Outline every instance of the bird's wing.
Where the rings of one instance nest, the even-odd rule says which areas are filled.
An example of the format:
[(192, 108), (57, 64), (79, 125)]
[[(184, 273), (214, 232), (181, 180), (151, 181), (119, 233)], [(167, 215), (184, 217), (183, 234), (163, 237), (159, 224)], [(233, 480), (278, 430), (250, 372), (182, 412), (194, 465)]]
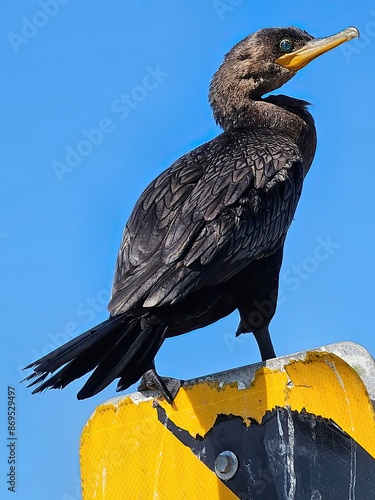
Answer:
[(139, 199), (125, 228), (117, 262), (112, 294), (109, 309), (112, 315), (121, 313), (133, 306), (153, 307), (176, 303), (189, 293), (202, 287), (224, 282), (242, 269), (253, 260), (271, 254), (282, 244), (295, 212), (303, 182), (303, 166), (298, 148), (290, 139), (274, 131), (241, 129), (226, 132), (182, 157), (148, 186)]

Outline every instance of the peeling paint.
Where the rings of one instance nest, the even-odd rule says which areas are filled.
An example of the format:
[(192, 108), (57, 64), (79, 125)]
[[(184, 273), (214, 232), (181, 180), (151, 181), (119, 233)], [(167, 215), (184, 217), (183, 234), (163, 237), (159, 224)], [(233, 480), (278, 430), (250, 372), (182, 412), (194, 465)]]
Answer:
[(105, 489), (106, 485), (107, 471), (105, 465), (102, 470), (102, 491), (103, 499), (105, 496)]
[(356, 489), (357, 467), (357, 451), (356, 447), (357, 447), (356, 443), (352, 442), (351, 443), (351, 456), (350, 473), (349, 490), (349, 494), (348, 499), (351, 500), (355, 500), (356, 498)]
[[(120, 490), (122, 498), (217, 498), (233, 499), (234, 488), (229, 492), (235, 478), (220, 485), (216, 474), (206, 464), (225, 448), (239, 455), (240, 466), (236, 477), (245, 473), (250, 482), (242, 482), (239, 498), (251, 498), (244, 493), (251, 487), (256, 494), (266, 491), (264, 498), (271, 498), (276, 487), (281, 499), (292, 500), (300, 497), (302, 480), (307, 481), (310, 488), (303, 498), (321, 500), (327, 496), (331, 483), (327, 484), (327, 477), (334, 479), (342, 499), (357, 500), (364, 498), (375, 498), (375, 478), (371, 471), (371, 460), (375, 458), (375, 413), (369, 394), (375, 395), (375, 365), (370, 355), (353, 343), (329, 346), (189, 381), (185, 381), (172, 406), (160, 398), (158, 391), (150, 391), (114, 398), (99, 406), (86, 425), (81, 439), (81, 464), (84, 499), (116, 499)], [(310, 473), (315, 470), (317, 481), (311, 481), (309, 473), (302, 479), (300, 468), (310, 459)], [(158, 419), (155, 404), (165, 412), (167, 421)], [(193, 449), (180, 438), (188, 434), (194, 445)], [(217, 449), (213, 450), (212, 445), (214, 437), (218, 436)], [(230, 432), (222, 429), (227, 425), (234, 426)], [(362, 379), (357, 374), (365, 371), (367, 376)], [(246, 436), (253, 436), (249, 446)], [(364, 470), (364, 456), (369, 468)], [(254, 442), (258, 443), (258, 451), (254, 451)], [(194, 496), (189, 494), (194, 483)], [(149, 492), (142, 497), (138, 491)], [(344, 351), (343, 360), (337, 355)], [(223, 445), (223, 437), (229, 441)], [(174, 425), (176, 433), (170, 431)]]
[(349, 416), (351, 423), (351, 431), (354, 431), (354, 423), (352, 415), (350, 410), (351, 404), (351, 402), (347, 392), (347, 390), (340, 374), (336, 368), (336, 366), (334, 362), (329, 360), (325, 360), (326, 364), (332, 369), (345, 395), (346, 403), (347, 401), (347, 406), (349, 409)]
[(294, 435), (294, 426), (290, 411), (289, 409), (288, 414), (288, 428), (289, 440), (287, 446), (287, 468), (289, 479), (289, 487), (288, 494), (287, 498), (291, 500), (295, 498), (296, 488), (296, 477), (294, 467), (294, 448), (295, 444)]

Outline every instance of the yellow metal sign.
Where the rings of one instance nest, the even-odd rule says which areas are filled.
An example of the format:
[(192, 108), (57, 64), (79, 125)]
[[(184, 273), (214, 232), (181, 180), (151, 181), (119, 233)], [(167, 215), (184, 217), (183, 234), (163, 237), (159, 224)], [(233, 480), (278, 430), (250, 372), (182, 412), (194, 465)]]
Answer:
[[(288, 408), (288, 416), (303, 414), (317, 416), (340, 429), (340, 433), (347, 435), (371, 458), (375, 458), (375, 419), (374, 408), (366, 386), (354, 368), (333, 352), (311, 351), (303, 354), (270, 361), (265, 365), (255, 365), (189, 382), (181, 388), (172, 407), (164, 401), (155, 397), (146, 398), (138, 394), (113, 399), (98, 407), (84, 429), (81, 442), (81, 467), (83, 500), (153, 499), (225, 499), (246, 498), (235, 493), (235, 478), (229, 482), (218, 478), (212, 465), (214, 457), (210, 457), (209, 443), (205, 441), (220, 420), (238, 417), (241, 422), (239, 433), (250, 427), (255, 431), (276, 408)], [(240, 468), (247, 464), (240, 458)], [(289, 477), (288, 489), (294, 487)], [(278, 419), (279, 432), (284, 433)]]

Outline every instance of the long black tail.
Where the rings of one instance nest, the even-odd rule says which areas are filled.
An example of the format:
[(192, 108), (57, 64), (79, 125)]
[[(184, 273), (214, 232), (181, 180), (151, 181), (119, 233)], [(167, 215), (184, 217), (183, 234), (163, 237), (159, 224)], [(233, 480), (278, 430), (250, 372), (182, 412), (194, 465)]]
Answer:
[(150, 366), (166, 335), (167, 326), (160, 319), (155, 316), (147, 314), (139, 317), (130, 317), (125, 314), (112, 317), (63, 345), (52, 352), (29, 365), (25, 369), (33, 368), (34, 372), (23, 380), (31, 381), (28, 387), (36, 385), (33, 394), (37, 393), (49, 388), (63, 388), (74, 380), (93, 370), (91, 375), (77, 395), (77, 399), (83, 399), (93, 396), (102, 390), (116, 378), (120, 379), (116, 390), (124, 390), (137, 381)]

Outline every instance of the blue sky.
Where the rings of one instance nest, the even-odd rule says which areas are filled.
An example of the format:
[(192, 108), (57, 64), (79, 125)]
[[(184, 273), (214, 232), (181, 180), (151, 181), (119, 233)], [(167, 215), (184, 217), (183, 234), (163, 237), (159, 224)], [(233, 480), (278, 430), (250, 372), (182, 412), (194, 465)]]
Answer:
[[(373, 119), (375, 114), (373, 98), (375, 39), (375, 9), (371, 0), (297, 3), (274, 2), (268, 3), (235, 0), (209, 1), (78, 2), (74, 0), (4, 1), (0, 23), (2, 139), (1, 143), (0, 224), (1, 308), (1, 429), (7, 420), (6, 386), (16, 387), (17, 419), (17, 493), (10, 498), (34, 500), (78, 500), (79, 496), (79, 440), (83, 426), (97, 405), (116, 394), (114, 384), (97, 396), (79, 403), (74, 396), (82, 384), (81, 380), (61, 391), (51, 391), (34, 397), (20, 382), (20, 367), (105, 318), (113, 270), (123, 227), (138, 196), (149, 182), (179, 156), (218, 134), (207, 100), (209, 81), (225, 54), (238, 40), (261, 27), (297, 25), (317, 37), (329, 35), (353, 24), (361, 30), (362, 37), (315, 60), (279, 91), (311, 102), (318, 133), (318, 148), (295, 218), (288, 235), (281, 278), (281, 300), (270, 330), (279, 356), (342, 340), (356, 341), (375, 354), (372, 319), (375, 276), (374, 260)], [(235, 314), (208, 328), (165, 342), (156, 362), (161, 374), (189, 378), (259, 361), (258, 349), (251, 335), (234, 340), (237, 318)], [(2, 498), (6, 498), (7, 449), (3, 432), (0, 460)]]

